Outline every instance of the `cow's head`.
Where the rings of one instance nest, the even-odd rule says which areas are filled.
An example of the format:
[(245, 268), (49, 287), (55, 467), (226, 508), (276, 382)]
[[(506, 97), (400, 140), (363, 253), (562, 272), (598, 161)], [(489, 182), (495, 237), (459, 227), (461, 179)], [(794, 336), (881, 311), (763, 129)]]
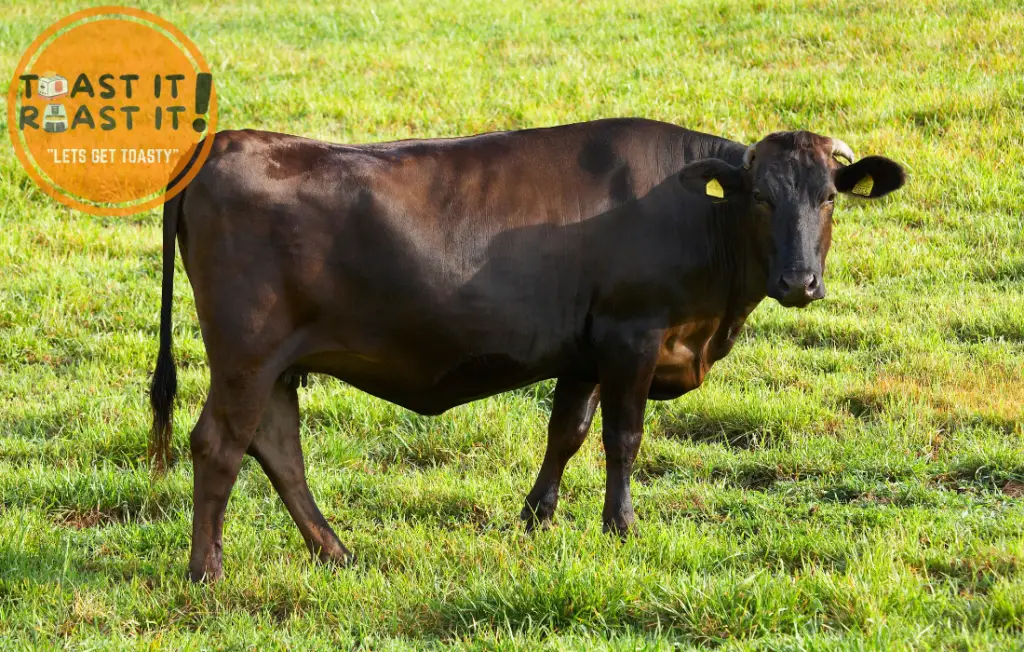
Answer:
[[(709, 182), (713, 178), (721, 185), (722, 191), (731, 195), (742, 193), (761, 232), (763, 250), (769, 251), (767, 293), (786, 307), (802, 307), (826, 295), (823, 278), (826, 257), (831, 243), (833, 209), (837, 191), (871, 199), (881, 197), (901, 187), (905, 181), (905, 173), (900, 165), (885, 157), (870, 156), (855, 162), (851, 148), (841, 141), (804, 131), (774, 133), (748, 148), (739, 169), (718, 160), (701, 174)], [(708, 194), (718, 194), (719, 186), (714, 186)]]

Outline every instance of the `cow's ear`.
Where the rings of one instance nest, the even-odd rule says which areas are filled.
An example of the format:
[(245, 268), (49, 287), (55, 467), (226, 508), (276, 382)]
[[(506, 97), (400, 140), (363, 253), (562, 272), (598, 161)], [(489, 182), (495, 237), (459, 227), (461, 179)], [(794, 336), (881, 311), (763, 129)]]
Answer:
[(719, 159), (704, 159), (685, 166), (679, 173), (679, 179), (684, 188), (691, 192), (708, 196), (713, 199), (728, 199), (743, 192), (746, 184), (743, 169)]
[(852, 164), (838, 168), (835, 173), (834, 183), (838, 191), (872, 199), (881, 197), (903, 186), (906, 180), (906, 175), (902, 167), (897, 163), (885, 157), (879, 156), (868, 156)]

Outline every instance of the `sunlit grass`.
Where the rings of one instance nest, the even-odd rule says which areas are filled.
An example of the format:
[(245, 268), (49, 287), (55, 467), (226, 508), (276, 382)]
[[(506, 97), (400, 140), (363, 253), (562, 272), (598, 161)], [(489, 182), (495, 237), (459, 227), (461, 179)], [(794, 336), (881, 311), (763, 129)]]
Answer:
[[(180, 388), (174, 447), (183, 464), (153, 484), (144, 461), (149, 416), (146, 389), (157, 346), (160, 244), (158, 211), (120, 220), (69, 212), (33, 187), (8, 146), (0, 147), (0, 647), (50, 646), (265, 647), (406, 647), (445, 646), (582, 648), (721, 645), (728, 649), (1019, 649), (1024, 630), (1024, 110), (1024, 13), (1011, 1), (829, 2), (412, 2), (145, 3), (188, 33), (211, 62), (220, 94), (220, 126), (271, 129), (342, 142), (457, 135), (625, 115), (655, 118), (749, 142), (777, 129), (805, 128), (842, 138), (860, 155), (882, 153), (906, 164), (911, 182), (889, 201), (841, 201), (828, 274), (829, 298), (799, 312), (764, 303), (735, 348), (697, 393), (652, 407), (634, 484), (640, 536), (623, 544), (600, 533), (604, 455), (594, 434), (568, 468), (555, 530), (526, 536), (517, 515), (541, 460), (552, 383), (474, 403), (436, 418), (423, 418), (327, 379), (314, 378), (301, 395), (310, 483), (324, 512), (360, 559), (353, 569), (334, 570), (311, 564), (294, 525), (258, 465), (247, 461), (227, 511), (224, 583), (196, 588), (184, 579), (190, 532), (191, 475), (186, 439), (206, 392), (206, 360), (187, 283), (176, 283), (174, 317)], [(8, 71), (38, 32), (79, 5), (16, 1), (0, 5), (0, 60)]]

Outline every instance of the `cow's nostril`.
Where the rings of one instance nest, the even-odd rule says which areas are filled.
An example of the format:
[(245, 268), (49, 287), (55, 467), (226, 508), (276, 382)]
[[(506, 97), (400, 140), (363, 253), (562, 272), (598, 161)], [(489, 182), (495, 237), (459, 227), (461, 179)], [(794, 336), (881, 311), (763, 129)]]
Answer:
[(802, 305), (823, 295), (823, 284), (819, 273), (799, 270), (786, 272), (778, 276), (776, 288), (780, 300), (785, 299), (784, 305)]

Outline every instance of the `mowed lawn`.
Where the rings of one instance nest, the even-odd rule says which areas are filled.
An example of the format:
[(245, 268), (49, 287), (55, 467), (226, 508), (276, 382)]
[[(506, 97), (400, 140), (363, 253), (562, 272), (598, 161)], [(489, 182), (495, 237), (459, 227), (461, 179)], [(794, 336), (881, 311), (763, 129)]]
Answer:
[[(920, 0), (588, 2), (460, 0), (354, 3), (275, 0), (269, 3), (158, 2), (144, 4), (188, 33), (212, 64), (219, 93), (221, 128), (263, 128), (342, 142), (462, 135), (633, 114), (751, 142), (775, 130), (805, 128), (844, 139), (859, 155), (884, 154), (906, 164), (909, 186), (883, 202), (839, 201), (826, 300), (798, 312), (765, 301), (730, 356), (715, 367), (703, 388), (678, 400), (652, 404), (634, 481), (639, 535), (624, 542), (601, 533), (604, 470), (600, 418), (566, 474), (556, 528), (528, 536), (517, 518), (542, 457), (552, 381), (426, 418), (375, 399), (332, 379), (316, 377), (299, 393), (312, 492), (359, 562), (340, 570), (315, 565), (261, 468), (247, 459), (227, 510), (224, 582), (193, 587), (185, 579), (191, 524), (191, 470), (187, 438), (205, 396), (208, 374), (190, 290), (179, 264), (173, 309), (180, 390), (173, 445), (180, 461), (166, 478), (152, 481), (145, 458), (149, 419), (147, 387), (156, 352), (160, 279), (159, 211), (128, 218), (99, 218), (67, 210), (36, 189), (16, 162), (4, 128), (0, 150), (0, 647), (313, 648), (497, 647), (613, 648), (717, 646), (721, 649), (1021, 649), (1024, 643), (1024, 15), (1018, 2)], [(35, 35), (79, 4), (17, 0), (0, 5), (0, 71), (10, 71)]]

